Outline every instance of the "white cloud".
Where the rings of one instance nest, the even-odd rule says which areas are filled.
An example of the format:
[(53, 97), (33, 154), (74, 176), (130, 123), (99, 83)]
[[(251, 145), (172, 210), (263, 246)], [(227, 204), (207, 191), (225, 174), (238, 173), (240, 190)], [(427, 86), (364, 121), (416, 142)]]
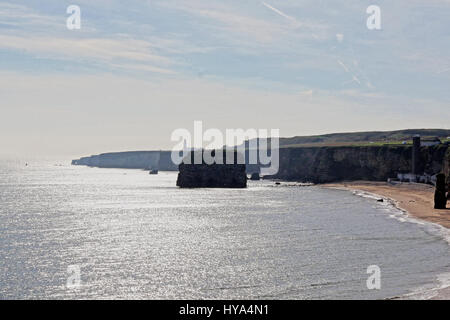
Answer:
[(338, 42), (342, 43), (344, 39), (344, 35), (339, 33), (337, 35), (336, 33), (336, 38)]
[(222, 2), (196, 0), (198, 1), (170, 1), (158, 2), (158, 5), (175, 10), (185, 11), (190, 14), (211, 20), (212, 24), (211, 27), (224, 32), (215, 36), (226, 36), (228, 40), (235, 40), (243, 36), (246, 37), (247, 42), (238, 42), (244, 46), (251, 46), (248, 37), (256, 44), (263, 45), (271, 45), (275, 42), (279, 41), (281, 36), (290, 36), (296, 39), (319, 39), (316, 33), (324, 30), (328, 27), (320, 23), (309, 21), (299, 21), (293, 17), (291, 17), (265, 3), (263, 5), (267, 7), (288, 19), (291, 23), (281, 23), (253, 15), (239, 10), (234, 5), (226, 5)]
[[(156, 72), (169, 73), (173, 72), (159, 66), (167, 66), (175, 63), (170, 59), (152, 52), (152, 44), (146, 41), (127, 38), (118, 39), (96, 38), (61, 38), (37, 36), (22, 36), (0, 35), (0, 48), (13, 49), (24, 51), (34, 55), (54, 58), (73, 59), (77, 60), (82, 59), (91, 59), (96, 62), (108, 63), (111, 66), (119, 66), (123, 67), (130, 65), (130, 61), (136, 63), (141, 63), (147, 70)], [(152, 66), (148, 65), (150, 63), (157, 64)], [(124, 64), (123, 60), (127, 61)]]
[(48, 15), (40, 14), (25, 6), (11, 3), (4, 2), (0, 4), (0, 21), (5, 24), (18, 27), (33, 26), (42, 26), (49, 27), (62, 26), (61, 21), (64, 22), (63, 19)]
[[(449, 76), (448, 22), (440, 18), (446, 13), (438, 6), (421, 11), (410, 5), (385, 4), (383, 12), (384, 31), (370, 34), (365, 25), (365, 5), (355, 1), (325, 2), (314, 0), (261, 1), (173, 0), (131, 1), (124, 10), (118, 0), (96, 2), (80, 0), (83, 13), (89, 18), (89, 10), (97, 18), (83, 21), (81, 33), (66, 31), (64, 5), (59, 16), (49, 16), (44, 8), (38, 11), (19, 5), (0, 3), (0, 50), (6, 49), (7, 60), (0, 63), (7, 68), (17, 68), (17, 74), (0, 73), (0, 94), (1, 98), (0, 135), (9, 138), (0, 140), (0, 148), (42, 147), (43, 142), (29, 141), (30, 137), (45, 137), (50, 148), (89, 148), (87, 152), (160, 147), (167, 147), (167, 139), (173, 127), (189, 126), (194, 119), (202, 119), (210, 127), (280, 127), (282, 136), (348, 130), (393, 129), (406, 122), (408, 126), (429, 127), (448, 126), (449, 110), (446, 82)], [(60, 60), (75, 61), (85, 69), (94, 63), (96, 76), (72, 76), (65, 70), (55, 69), (55, 62)], [(32, 77), (25, 72), (36, 66), (40, 76)], [(27, 53), (27, 57), (12, 55), (10, 51)], [(189, 75), (201, 73), (205, 69), (202, 79)], [(413, 4), (422, 6), (425, 2), (416, 0)], [(29, 59), (28, 55), (50, 60)], [(72, 135), (68, 143), (62, 137)], [(416, 97), (431, 98), (420, 102)], [(118, 77), (108, 74), (111, 68)], [(430, 18), (435, 11), (439, 18)], [(428, 23), (424, 29), (422, 20)], [(141, 74), (148, 72), (158, 75)]]
[(307, 88), (302, 91), (293, 93), (248, 89), (238, 83), (230, 85), (215, 81), (199, 79), (172, 78), (155, 82), (107, 74), (93, 76), (61, 75), (28, 75), (0, 72), (2, 103), (0, 122), (0, 150), (18, 153), (55, 154), (60, 153), (80, 155), (99, 152), (173, 147), (169, 134), (176, 128), (191, 128), (194, 120), (203, 120), (206, 128), (267, 128), (280, 128), (282, 136), (313, 134), (346, 130), (377, 130), (399, 128), (405, 123), (412, 127), (446, 127), (450, 110), (437, 101), (423, 100), (372, 94), (360, 94), (356, 89), (336, 93)]

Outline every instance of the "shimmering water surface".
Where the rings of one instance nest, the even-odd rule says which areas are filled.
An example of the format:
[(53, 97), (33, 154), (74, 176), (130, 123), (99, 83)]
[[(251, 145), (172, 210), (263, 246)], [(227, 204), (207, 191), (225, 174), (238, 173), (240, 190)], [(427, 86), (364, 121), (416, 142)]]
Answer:
[[(26, 166), (20, 161), (2, 161), (0, 165), (0, 299), (43, 299), (104, 298), (137, 299), (241, 298), (252, 299), (292, 299), (359, 298), (364, 299), (385, 298), (405, 294), (411, 290), (433, 282), (437, 275), (450, 270), (450, 254), (448, 245), (430, 226), (398, 221), (390, 217), (393, 209), (383, 203), (355, 196), (345, 191), (284, 185), (276, 186), (271, 181), (250, 182), (247, 190), (200, 189), (188, 190), (175, 188), (176, 173), (161, 172), (157, 176), (138, 170), (104, 169), (69, 166), (55, 166), (55, 162), (35, 162)], [(368, 265), (378, 265), (381, 269), (381, 290), (368, 290), (366, 285)], [(81, 284), (80, 288), (67, 288), (68, 267), (74, 265), (80, 268)]]

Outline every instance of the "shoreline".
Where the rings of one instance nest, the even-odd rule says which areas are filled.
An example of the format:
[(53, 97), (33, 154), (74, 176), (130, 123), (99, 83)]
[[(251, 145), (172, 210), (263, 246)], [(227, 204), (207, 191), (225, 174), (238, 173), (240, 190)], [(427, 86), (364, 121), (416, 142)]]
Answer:
[(447, 229), (450, 229), (450, 207), (447, 205), (447, 209), (439, 210), (433, 208), (434, 200), (434, 187), (426, 184), (410, 183), (406, 183), (390, 184), (386, 182), (356, 181), (352, 182), (347, 182), (323, 184), (318, 186), (328, 188), (343, 189), (351, 191), (355, 190), (372, 193), (392, 200), (398, 208), (407, 212), (412, 218), (438, 224)]
[[(396, 208), (406, 213), (407, 216), (419, 222), (423, 221), (438, 225), (444, 230), (450, 233), (450, 210), (449, 206), (443, 210), (433, 209), (434, 199), (434, 186), (424, 184), (410, 183), (404, 183), (390, 184), (386, 182), (358, 181), (345, 182), (321, 184), (320, 187), (334, 189), (345, 190), (353, 192), (365, 192), (376, 196), (382, 199), (390, 201)], [(427, 289), (414, 291), (401, 297), (394, 297), (394, 299), (417, 299), (446, 300), (450, 300), (450, 282), (443, 283), (438, 277), (437, 281), (441, 282), (439, 286), (432, 289)], [(450, 245), (449, 239), (445, 239), (448, 243)]]

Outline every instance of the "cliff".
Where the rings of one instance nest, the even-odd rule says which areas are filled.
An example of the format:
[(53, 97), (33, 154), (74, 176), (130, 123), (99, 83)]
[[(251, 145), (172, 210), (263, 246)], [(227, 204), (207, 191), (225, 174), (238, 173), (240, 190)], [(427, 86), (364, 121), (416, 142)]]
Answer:
[(132, 152), (127, 152), (105, 153), (82, 158), (72, 161), (72, 165), (84, 165), (92, 167), (107, 168), (145, 169), (158, 169), (164, 171), (175, 171), (179, 168), (171, 161), (171, 151), (130, 151)]
[(446, 177), (446, 181), (447, 185), (450, 185), (450, 148), (448, 148), (444, 159), (443, 168), (443, 173), (444, 173)]
[[(171, 155), (171, 151), (131, 151), (127, 152), (103, 153), (102, 154), (85, 157), (78, 159), (72, 160), (72, 165), (82, 165), (91, 167), (108, 168), (142, 169), (148, 170), (151, 169), (157, 169), (163, 171), (178, 171), (178, 166), (172, 162)], [(259, 172), (259, 165), (248, 164), (248, 151), (246, 151), (246, 161), (247, 159), (246, 171), (250, 173)]]
[[(348, 180), (368, 180), (381, 181), (394, 177), (399, 173), (407, 173), (411, 172), (412, 145), (377, 145), (369, 146), (338, 146), (316, 147), (280, 147), (280, 164), (278, 174), (270, 177), (285, 180), (320, 183)], [(170, 151), (137, 151), (133, 152), (104, 153), (71, 161), (75, 165), (84, 165), (105, 168), (159, 169), (163, 171), (177, 171), (179, 167), (172, 163)], [(446, 174), (447, 182), (450, 183), (450, 148), (445, 144), (420, 148), (420, 163), (418, 172), (432, 175), (442, 171)], [(247, 165), (247, 173), (259, 172), (259, 165)], [(186, 168), (187, 172), (193, 168)], [(246, 159), (248, 163), (248, 153)]]
[[(393, 146), (316, 147), (280, 148), (280, 170), (273, 178), (306, 182), (323, 183), (347, 180), (370, 180), (381, 181), (396, 176), (397, 172), (406, 173), (411, 171), (412, 146)], [(437, 146), (420, 148), (420, 172), (431, 174), (435, 174), (441, 171), (447, 145), (439, 145)]]

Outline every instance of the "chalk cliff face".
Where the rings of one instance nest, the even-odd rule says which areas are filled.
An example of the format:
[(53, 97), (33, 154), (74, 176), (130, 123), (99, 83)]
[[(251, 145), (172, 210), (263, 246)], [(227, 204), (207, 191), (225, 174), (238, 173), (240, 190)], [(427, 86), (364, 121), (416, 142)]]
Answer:
[[(406, 173), (411, 171), (411, 164), (412, 148), (409, 146), (378, 146), (356, 147), (326, 147), (280, 148), (280, 168), (278, 174), (272, 177), (288, 180), (292, 180), (305, 182), (322, 183), (347, 180), (385, 180), (391, 177), (395, 177), (398, 172)], [(447, 146), (437, 146), (433, 147), (423, 147), (420, 151), (421, 163), (420, 172), (435, 174), (442, 170), (442, 162), (444, 158)]]
[(84, 165), (93, 167), (108, 168), (146, 169), (156, 169), (164, 171), (175, 171), (179, 168), (171, 160), (171, 151), (133, 151), (130, 152), (105, 153), (88, 157), (84, 157), (77, 160), (72, 161), (72, 165)]

